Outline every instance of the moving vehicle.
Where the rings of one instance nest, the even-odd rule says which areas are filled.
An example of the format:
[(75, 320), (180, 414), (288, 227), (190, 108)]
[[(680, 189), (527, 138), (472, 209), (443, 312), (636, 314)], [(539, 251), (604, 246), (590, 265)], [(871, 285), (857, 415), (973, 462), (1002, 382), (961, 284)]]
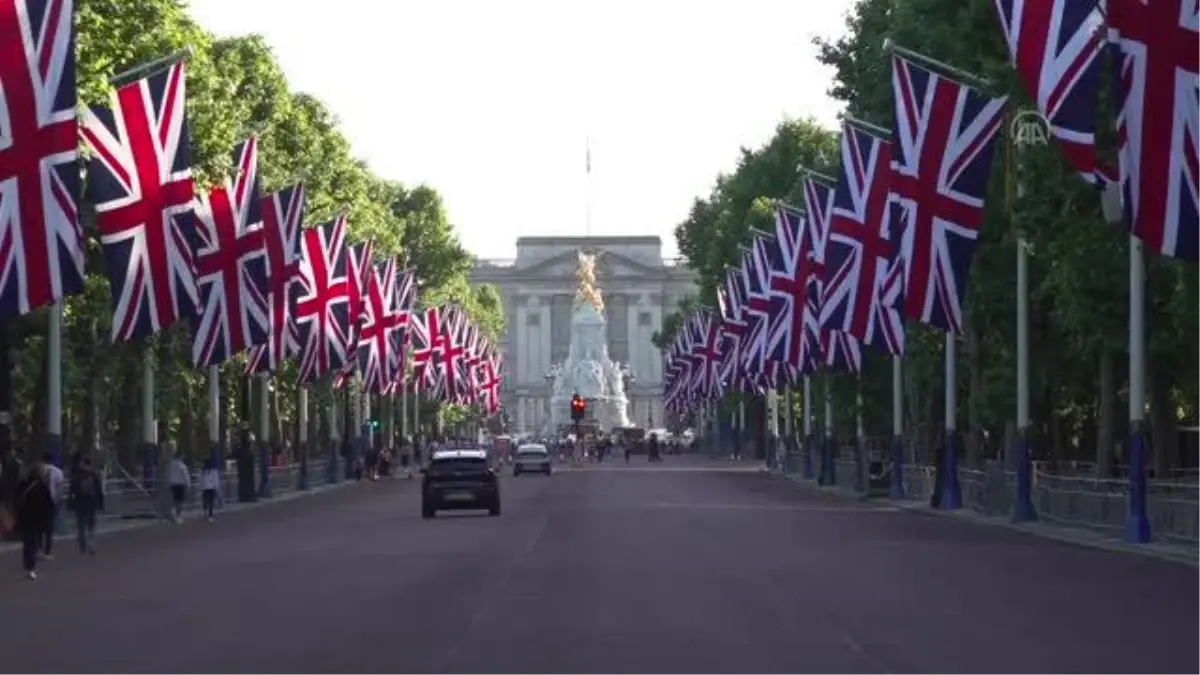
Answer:
[(438, 510), (487, 510), (489, 516), (499, 516), (501, 512), (499, 487), (496, 472), (490, 467), (487, 450), (460, 449), (439, 451), (434, 453), (427, 467), (422, 470), (422, 518), (434, 518)]
[(542, 473), (548, 476), (552, 474), (552, 469), (550, 456), (545, 444), (524, 444), (517, 448), (513, 469), (513, 475), (518, 476), (523, 473)]

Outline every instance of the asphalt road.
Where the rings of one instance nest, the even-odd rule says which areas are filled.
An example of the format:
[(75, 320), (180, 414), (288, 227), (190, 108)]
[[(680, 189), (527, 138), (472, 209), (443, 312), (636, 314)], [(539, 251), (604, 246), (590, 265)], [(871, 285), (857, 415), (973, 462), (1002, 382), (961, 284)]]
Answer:
[(1197, 571), (1186, 566), (1065, 544), (1000, 529), (846, 500), (742, 468), (670, 457), (660, 471), (646, 465), (503, 479), (503, 516), (450, 515), (422, 521), (415, 481), (386, 481), (231, 514), (214, 524), (195, 522), (123, 532), (101, 540), (97, 558), (80, 557), (65, 544), (57, 559), (44, 564), (38, 582), (21, 579), (17, 554), (0, 555), (0, 672), (823, 672), (1198, 672)]

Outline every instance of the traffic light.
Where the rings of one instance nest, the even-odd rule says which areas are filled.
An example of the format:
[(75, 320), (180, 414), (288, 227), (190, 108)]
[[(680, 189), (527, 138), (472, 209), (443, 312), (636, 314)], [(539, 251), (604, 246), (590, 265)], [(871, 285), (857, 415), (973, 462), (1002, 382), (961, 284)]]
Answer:
[(578, 422), (582, 421), (585, 417), (587, 404), (585, 400), (577, 394), (571, 398), (571, 416), (573, 421)]

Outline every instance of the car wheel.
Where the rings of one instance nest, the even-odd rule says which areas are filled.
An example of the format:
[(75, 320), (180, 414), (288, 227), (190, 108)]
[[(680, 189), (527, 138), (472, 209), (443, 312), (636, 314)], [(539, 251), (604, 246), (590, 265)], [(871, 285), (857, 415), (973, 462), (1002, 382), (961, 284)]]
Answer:
[(515, 477), (519, 476), (521, 472), (519, 468), (514, 468), (513, 472), (513, 476)]
[(549, 467), (547, 467), (544, 472), (545, 476), (550, 476), (552, 473), (552, 469)]
[(431, 505), (423, 502), (422, 507), (422, 517), (425, 519), (433, 519), (436, 515), (436, 509)]
[(488, 515), (492, 517), (499, 516), (501, 515), (501, 506), (498, 498), (489, 506), (488, 511)]

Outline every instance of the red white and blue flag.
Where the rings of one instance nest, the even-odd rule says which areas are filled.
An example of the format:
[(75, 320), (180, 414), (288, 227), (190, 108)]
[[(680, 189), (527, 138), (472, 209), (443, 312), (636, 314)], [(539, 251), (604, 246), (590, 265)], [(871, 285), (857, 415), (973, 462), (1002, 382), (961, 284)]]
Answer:
[(1200, 38), (1200, 4), (1195, 0), (1107, 0), (1109, 38), (1117, 50), (1118, 69), (1120, 169), (1126, 223), (1147, 248), (1164, 255), (1195, 262), (1200, 258), (1200, 217), (1197, 187), (1200, 171), (1197, 136), (1200, 132), (1200, 82), (1197, 45)]
[(343, 387), (357, 369), (359, 363), (355, 357), (359, 342), (359, 337), (363, 323), (367, 301), (368, 286), (372, 271), (372, 261), (373, 243), (368, 240), (348, 247), (347, 251), (349, 270), (347, 277), (349, 286), (347, 291), (348, 301), (349, 322), (346, 335), (348, 359), (336, 376), (333, 383), (335, 389)]
[(901, 229), (892, 229), (889, 201), (892, 147), (888, 141), (854, 124), (845, 123), (841, 139), (841, 168), (836, 187), (831, 189), (811, 181), (805, 192), (811, 203), (831, 198), (825, 252), (824, 279), (825, 283), (821, 322), (823, 328), (842, 331), (868, 345), (898, 356), (904, 354), (905, 332), (902, 314), (903, 270), (897, 258)]
[(192, 358), (196, 368), (220, 364), (248, 347), (266, 343), (270, 327), (267, 312), (268, 277), (265, 240), (258, 183), (257, 139), (251, 138), (238, 145), (232, 154), (237, 175), (228, 183), (196, 198), (195, 265), (200, 304), (198, 313), (192, 317), (193, 339)]
[(299, 337), (295, 317), (295, 306), (299, 288), (300, 268), (300, 238), (304, 209), (304, 184), (296, 184), (263, 198), (262, 202), (268, 272), (268, 293), (267, 298), (269, 323), (268, 338), (266, 342), (251, 348), (246, 367), (246, 373), (274, 373), (285, 360), (299, 353)]
[(850, 334), (836, 328), (821, 327), (821, 318), (824, 307), (828, 300), (828, 293), (824, 278), (827, 268), (830, 225), (833, 208), (833, 187), (808, 175), (803, 181), (804, 196), (809, 215), (806, 230), (806, 242), (811, 242), (811, 270), (808, 283), (809, 298), (808, 307), (812, 322), (817, 326), (810, 351), (815, 366), (825, 370), (858, 373), (861, 366), (861, 349), (859, 341)]
[(125, 343), (164, 330), (182, 318), (194, 315), (199, 304), (192, 247), (195, 234), (194, 193), (185, 106), (185, 63), (179, 62), (119, 88), (114, 94), (111, 108), (95, 106), (83, 110), (82, 134), (91, 151), (88, 172), (87, 194), (97, 211), (96, 219), (113, 299), (112, 341)]
[(1096, 113), (1102, 54), (1106, 44), (1102, 30), (1103, 20), (1097, 0), (993, 0), (1010, 55), (1023, 86), (1035, 101), (1040, 113), (1068, 163), (1087, 182), (1101, 185), (1116, 179), (1116, 171), (1098, 162), (1095, 143)]
[(368, 281), (368, 289), (358, 346), (358, 360), (364, 388), (367, 392), (385, 393), (389, 385), (396, 380), (399, 367), (402, 329), (399, 310), (395, 297), (397, 277), (396, 260), (390, 257), (384, 262), (375, 264)]
[(722, 322), (719, 316), (710, 310), (702, 309), (694, 314), (693, 329), (694, 338), (691, 345), (692, 371), (692, 379), (690, 386), (693, 395), (702, 400), (719, 398), (723, 392), (720, 374), (721, 368), (720, 339)]
[(804, 212), (789, 205), (781, 203), (775, 206), (775, 235), (767, 249), (771, 254), (770, 293), (776, 301), (772, 307), (772, 329), (767, 359), (785, 366), (785, 371), (790, 373), (811, 372), (815, 364), (812, 351), (817, 345), (817, 316), (808, 310), (809, 292), (809, 279), (813, 271), (813, 260), (807, 234), (808, 226)]
[(1002, 123), (1006, 97), (989, 97), (969, 86), (933, 72), (901, 56), (893, 55), (893, 85), (895, 117), (890, 199), (899, 205), (899, 231), (903, 232), (901, 255), (904, 267), (904, 313), (908, 318), (954, 333), (961, 333), (963, 324), (962, 309), (983, 214), (984, 202), (998, 131)]
[(19, 316), (83, 290), (84, 242), (80, 221), (78, 200), (80, 179), (77, 163), (78, 122), (76, 116), (75, 56), (72, 0), (0, 0), (0, 107), (0, 318)]
[(346, 219), (344, 215), (322, 225), (302, 231), (299, 285), (295, 315), (301, 347), (300, 354), (299, 381), (305, 385), (329, 372), (340, 370), (350, 358), (349, 266), (345, 241)]

